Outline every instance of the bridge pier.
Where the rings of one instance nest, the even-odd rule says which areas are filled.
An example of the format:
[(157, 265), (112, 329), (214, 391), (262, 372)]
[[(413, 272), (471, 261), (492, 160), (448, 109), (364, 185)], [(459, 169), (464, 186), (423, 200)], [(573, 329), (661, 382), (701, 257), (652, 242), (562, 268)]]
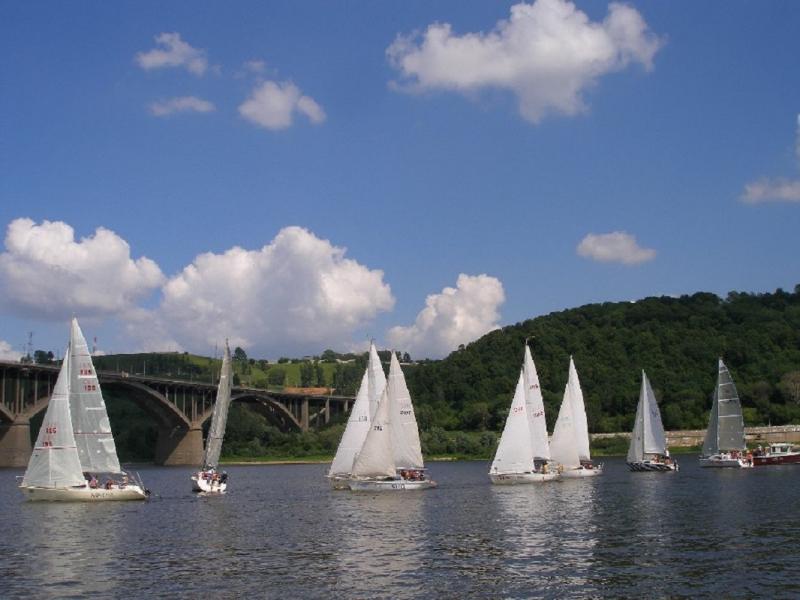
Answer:
[(204, 451), (202, 429), (198, 428), (187, 429), (183, 427), (159, 427), (155, 457), (156, 464), (167, 465), (184, 465), (201, 466)]
[(306, 433), (309, 429), (309, 398), (305, 396), (302, 400), (301, 409), (301, 417), (300, 422), (302, 431)]
[(4, 423), (0, 424), (0, 467), (26, 467), (29, 461), (32, 451), (32, 446), (30, 438), (30, 424), (28, 420), (20, 420), (12, 423)]

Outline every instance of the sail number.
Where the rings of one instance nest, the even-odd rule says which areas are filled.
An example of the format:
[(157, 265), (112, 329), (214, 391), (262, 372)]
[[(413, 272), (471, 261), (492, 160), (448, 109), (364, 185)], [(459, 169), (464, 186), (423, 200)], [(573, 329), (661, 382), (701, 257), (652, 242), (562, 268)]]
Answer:
[(512, 411), (514, 415), (515, 414), (518, 414), (524, 411), (525, 407), (523, 406), (516, 406), (518, 407), (514, 407)]
[(84, 385), (84, 391), (89, 392), (93, 391), (97, 391), (97, 385), (95, 384), (91, 384), (87, 383), (85, 384)]

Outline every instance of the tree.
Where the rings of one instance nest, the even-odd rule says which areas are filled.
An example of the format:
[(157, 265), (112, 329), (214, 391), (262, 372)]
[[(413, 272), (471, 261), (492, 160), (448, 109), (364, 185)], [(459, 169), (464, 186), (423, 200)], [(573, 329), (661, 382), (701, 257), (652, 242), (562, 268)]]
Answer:
[(321, 361), (331, 363), (336, 362), (337, 356), (334, 351), (330, 349), (326, 349), (321, 356)]
[(54, 356), (52, 351), (36, 350), (34, 353), (33, 359), (36, 364), (50, 364), (53, 362)]
[(268, 370), (267, 375), (267, 381), (269, 385), (274, 386), (283, 386), (285, 382), (286, 378), (286, 373), (285, 369), (278, 367), (273, 367)]
[(233, 356), (233, 360), (243, 363), (247, 362), (248, 358), (246, 353), (241, 347), (237, 346), (234, 351)]
[(315, 379), (315, 371), (314, 366), (309, 362), (303, 362), (300, 367), (300, 387), (310, 387), (314, 385)]
[(795, 403), (800, 403), (800, 371), (794, 371), (784, 374), (780, 381), (779, 387), (783, 396), (788, 400)]

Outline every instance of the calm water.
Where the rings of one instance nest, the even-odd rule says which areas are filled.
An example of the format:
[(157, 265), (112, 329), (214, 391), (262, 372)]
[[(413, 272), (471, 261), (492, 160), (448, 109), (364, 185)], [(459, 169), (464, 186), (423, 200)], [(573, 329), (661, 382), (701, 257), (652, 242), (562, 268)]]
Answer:
[(146, 467), (139, 470), (146, 484), (162, 497), (148, 503), (42, 504), (24, 502), (13, 481), (19, 470), (0, 470), (0, 506), (3, 528), (0, 540), (0, 597), (82, 597), (88, 594), (242, 597), (442, 598), (469, 597), (506, 598), (545, 597), (800, 597), (800, 466), (758, 468), (750, 471), (701, 470), (696, 467), (696, 457), (681, 457), (682, 471), (676, 474), (628, 473), (622, 459), (606, 459), (606, 474), (597, 478), (504, 488), (489, 485), (486, 463), (432, 463), (431, 470), (441, 487), (432, 491), (364, 496), (330, 490), (323, 478), (327, 465), (230, 467), (231, 491), (224, 497), (197, 497), (190, 493), (189, 469)]

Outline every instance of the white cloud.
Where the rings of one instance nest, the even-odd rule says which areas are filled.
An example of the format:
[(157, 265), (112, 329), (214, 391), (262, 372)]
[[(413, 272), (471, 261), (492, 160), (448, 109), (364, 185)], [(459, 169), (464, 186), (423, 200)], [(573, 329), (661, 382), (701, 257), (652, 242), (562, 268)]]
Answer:
[(285, 129), (292, 125), (294, 114), (298, 112), (305, 115), (314, 124), (322, 123), (326, 117), (325, 113), (321, 106), (310, 97), (302, 95), (301, 91), (292, 82), (280, 82), (266, 81), (258, 85), (252, 92), (249, 98), (239, 106), (239, 112), (246, 119), (260, 126), (273, 130)]
[(162, 303), (156, 311), (140, 311), (135, 317), (131, 331), (147, 346), (206, 348), (229, 338), (232, 346), (238, 345), (262, 355), (277, 355), (316, 350), (327, 347), (341, 347), (349, 342), (353, 332), (375, 317), (377, 313), (391, 309), (395, 305), (390, 286), (383, 281), (383, 271), (370, 269), (345, 256), (346, 251), (300, 227), (286, 227), (271, 242), (257, 251), (234, 247), (221, 254), (203, 253), (164, 285)]
[(634, 236), (626, 232), (617, 231), (612, 233), (602, 234), (587, 234), (577, 247), (577, 252), (580, 256), (600, 262), (616, 262), (628, 265), (634, 265), (652, 260), (656, 255), (656, 250), (645, 248), (639, 246)]
[(215, 105), (208, 101), (192, 96), (185, 96), (183, 97), (177, 97), (166, 100), (154, 102), (150, 104), (149, 109), (154, 116), (163, 117), (177, 113), (188, 112), (205, 113), (215, 111)]
[(162, 33), (155, 37), (156, 44), (161, 47), (145, 52), (141, 52), (136, 55), (135, 60), (140, 67), (147, 70), (171, 67), (183, 67), (195, 75), (202, 76), (208, 68), (208, 63), (205, 51), (193, 47), (182, 40), (179, 33)]
[(23, 354), (22, 352), (18, 352), (13, 350), (10, 344), (3, 340), (0, 340), (0, 360), (9, 361), (19, 361)]
[(774, 179), (765, 178), (745, 185), (745, 189), (740, 199), (744, 202), (750, 204), (755, 204), (769, 202), (800, 202), (800, 180)]
[(483, 274), (476, 276), (460, 274), (458, 278), (456, 288), (445, 287), (441, 293), (429, 295), (426, 300), (425, 308), (420, 311), (413, 325), (406, 327), (399, 326), (391, 328), (388, 334), (389, 343), (394, 349), (411, 352), (412, 356), (439, 358), (454, 350), (461, 344), (466, 344), (499, 327), (498, 322), (500, 316), (497, 308), (506, 300), (502, 284), (497, 278)]
[(662, 40), (652, 33), (638, 11), (624, 4), (610, 3), (605, 21), (593, 22), (572, 3), (561, 0), (538, 0), (532, 4), (519, 3), (511, 7), (510, 19), (499, 21), (491, 32), (456, 34), (448, 23), (431, 24), (423, 34), (399, 35), (387, 50), (389, 61), (399, 71), (404, 81), (393, 85), (409, 91), (445, 90), (469, 94), (486, 89), (510, 90), (517, 96), (521, 115), (528, 121), (538, 123), (549, 113), (576, 114), (586, 109), (582, 93), (604, 75), (623, 69), (633, 62), (638, 62), (646, 69), (651, 69), (654, 56), (663, 44)]
[(63, 222), (43, 221), (40, 226), (25, 217), (9, 223), (5, 240), (6, 251), (0, 255), (0, 303), (16, 314), (48, 319), (63, 319), (73, 314), (92, 316), (119, 314), (131, 309), (136, 302), (161, 284), (164, 278), (157, 264), (147, 258), (131, 259), (129, 244), (113, 232), (100, 226), (92, 236), (75, 241), (73, 228)]
[(265, 61), (257, 59), (253, 59), (245, 62), (243, 66), (245, 71), (252, 73), (259, 74), (263, 74), (266, 70), (266, 65)]

